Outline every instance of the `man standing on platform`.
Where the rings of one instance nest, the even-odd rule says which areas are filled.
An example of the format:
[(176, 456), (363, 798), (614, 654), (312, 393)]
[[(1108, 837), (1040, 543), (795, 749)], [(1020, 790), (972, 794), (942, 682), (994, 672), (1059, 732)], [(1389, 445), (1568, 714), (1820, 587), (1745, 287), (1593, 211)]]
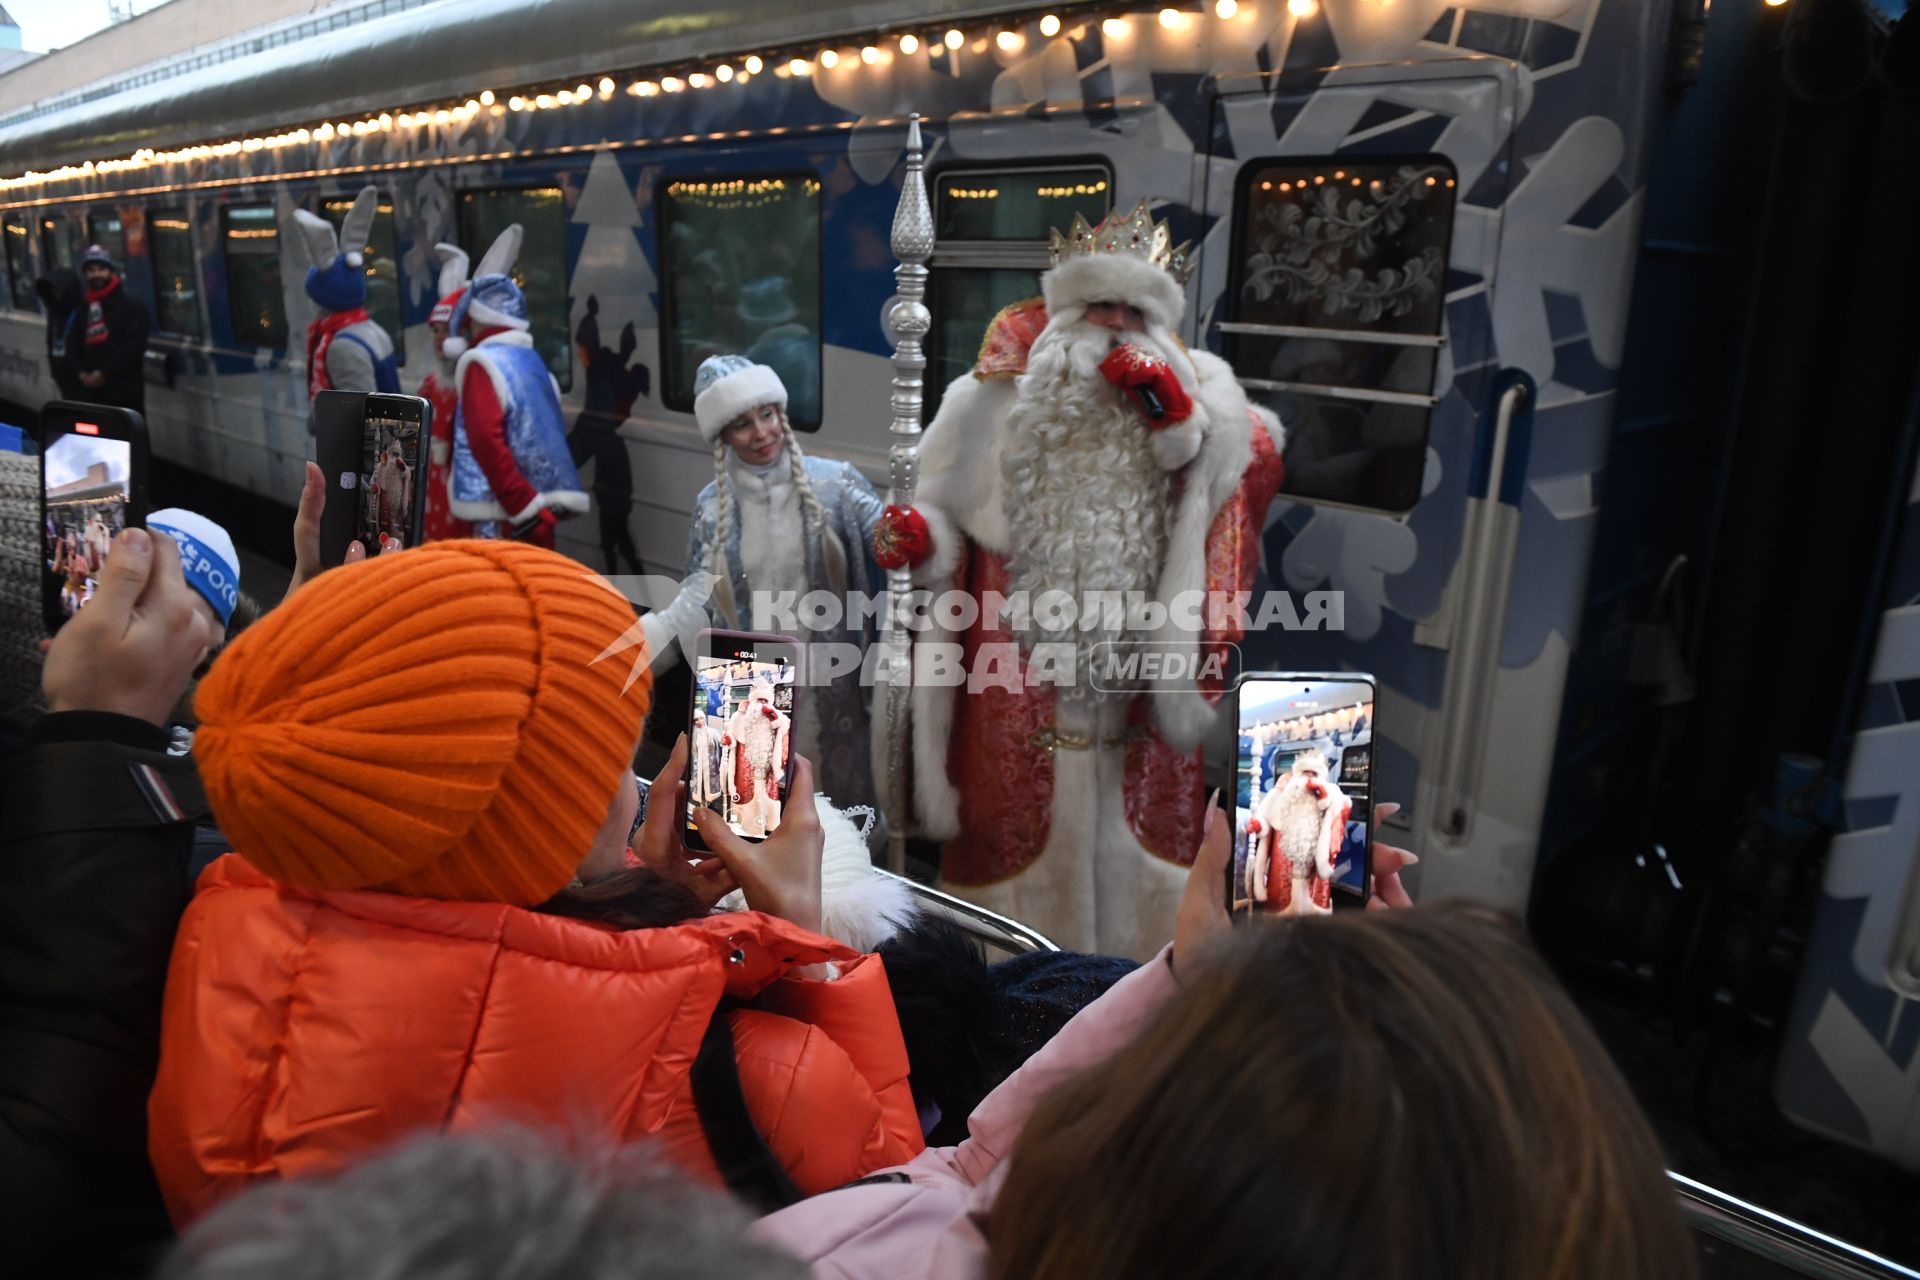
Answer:
[(81, 261), (85, 285), (83, 303), (75, 315), (67, 349), (77, 371), (81, 397), (88, 402), (117, 406), (144, 414), (144, 357), (149, 329), (145, 305), (128, 296), (116, 265), (105, 249), (95, 244), (86, 250)]
[[(1175, 908), (1200, 838), (1206, 787), (1199, 742), (1213, 721), (1220, 685), (1195, 678), (1196, 657), (1240, 633), (1224, 611), (1085, 617), (1094, 593), (1115, 593), (1131, 605), (1202, 601), (1251, 590), (1264, 514), (1280, 482), (1279, 422), (1250, 404), (1225, 362), (1175, 339), (1191, 262), (1144, 203), (1055, 239), (1043, 297), (1005, 309), (991, 324), (974, 372), (953, 382), (924, 438), (916, 509), (890, 510), (875, 538), (882, 565), (914, 564), (916, 585), (963, 590), (977, 601), (1061, 593), (1083, 612), (1063, 630), (1050, 630), (1038, 606), (1026, 618), (982, 616), (960, 631), (942, 631), (936, 610), (915, 641), (959, 644), (967, 680), (960, 686), (917, 679), (912, 698), (913, 809), (922, 832), (942, 840), (943, 887), (1032, 925), (1068, 948), (1146, 957), (1171, 937)], [(1171, 678), (1123, 677), (1101, 665), (1121, 645), (1187, 658)]]

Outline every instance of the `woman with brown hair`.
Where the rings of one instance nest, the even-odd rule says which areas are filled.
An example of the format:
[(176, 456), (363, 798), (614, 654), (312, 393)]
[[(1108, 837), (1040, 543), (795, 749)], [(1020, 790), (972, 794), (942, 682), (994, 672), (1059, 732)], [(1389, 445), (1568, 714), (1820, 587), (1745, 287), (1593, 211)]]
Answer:
[(1510, 920), (1464, 903), (1228, 927), (1223, 908), (1227, 824), (1214, 821), (1188, 884), (1174, 946), (1088, 1007), (972, 1114), (969, 1141), (762, 1220), (760, 1237), (797, 1253), (825, 1277), (1060, 1278), (1393, 1277), (1399, 1280), (1688, 1280), (1694, 1258), (1651, 1131), (1597, 1040)]

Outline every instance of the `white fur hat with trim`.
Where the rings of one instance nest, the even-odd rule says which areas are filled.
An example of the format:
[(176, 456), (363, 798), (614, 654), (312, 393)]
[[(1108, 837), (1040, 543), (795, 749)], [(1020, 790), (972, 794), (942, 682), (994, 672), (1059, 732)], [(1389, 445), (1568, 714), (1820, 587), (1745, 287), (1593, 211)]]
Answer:
[(784, 411), (788, 402), (787, 389), (773, 369), (741, 355), (717, 355), (703, 361), (696, 373), (694, 411), (701, 436), (710, 445), (716, 442), (726, 425), (747, 412), (767, 404), (776, 404)]
[(1082, 309), (1095, 302), (1119, 302), (1139, 307), (1152, 325), (1175, 331), (1185, 311), (1185, 290), (1168, 271), (1138, 256), (1122, 252), (1107, 252), (1065, 259), (1042, 275), (1041, 285), (1050, 317), (1071, 308)]

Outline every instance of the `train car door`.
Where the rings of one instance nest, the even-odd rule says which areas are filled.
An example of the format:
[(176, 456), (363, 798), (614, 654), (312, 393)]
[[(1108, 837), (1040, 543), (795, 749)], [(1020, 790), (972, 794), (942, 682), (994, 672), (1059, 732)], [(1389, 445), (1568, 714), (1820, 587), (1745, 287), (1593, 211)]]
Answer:
[[(1576, 635), (1637, 236), (1642, 82), (1580, 77), (1572, 33), (1549, 22), (1510, 18), (1511, 56), (1473, 56), (1457, 17), (1420, 42), (1429, 60), (1222, 79), (1215, 108), (1205, 206), (1217, 222), (1203, 251), (1199, 340), (1225, 352), (1250, 394), (1276, 410), (1288, 428), (1288, 481), (1263, 534), (1263, 590), (1338, 592), (1340, 630), (1262, 629), (1243, 646), (1247, 667), (1370, 671), (1379, 677), (1376, 795), (1408, 804), (1383, 836), (1421, 851), (1424, 895), (1463, 894), (1520, 909), (1529, 893), (1572, 635)], [(1541, 67), (1564, 72), (1549, 100)], [(1637, 47), (1650, 36), (1639, 26), (1619, 38)], [(1426, 47), (1451, 41), (1454, 57)]]

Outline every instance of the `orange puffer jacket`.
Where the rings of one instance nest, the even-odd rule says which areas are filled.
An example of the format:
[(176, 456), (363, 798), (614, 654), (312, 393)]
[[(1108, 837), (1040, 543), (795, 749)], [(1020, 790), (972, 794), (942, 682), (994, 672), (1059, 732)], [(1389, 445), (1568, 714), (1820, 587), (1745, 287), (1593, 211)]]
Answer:
[[(426, 900), (375, 892), (306, 893), (274, 883), (233, 854), (208, 867), (178, 929), (167, 983), (159, 1072), (149, 1106), (149, 1151), (174, 1222), (183, 1226), (252, 1180), (326, 1170), (416, 1130), (469, 1128), (504, 1119), (564, 1126), (571, 1133), (623, 1141), (649, 1137), (686, 1166), (718, 1182), (690, 1091), (689, 1071), (722, 996), (756, 1001), (730, 1014), (742, 1087), (754, 1124), (804, 1194), (820, 1192), (913, 1157), (922, 1147), (904, 1047), (882, 963), (768, 915), (735, 912), (659, 929), (625, 931), (502, 905)], [(842, 972), (832, 983), (783, 976), (792, 968), (832, 960)]]

